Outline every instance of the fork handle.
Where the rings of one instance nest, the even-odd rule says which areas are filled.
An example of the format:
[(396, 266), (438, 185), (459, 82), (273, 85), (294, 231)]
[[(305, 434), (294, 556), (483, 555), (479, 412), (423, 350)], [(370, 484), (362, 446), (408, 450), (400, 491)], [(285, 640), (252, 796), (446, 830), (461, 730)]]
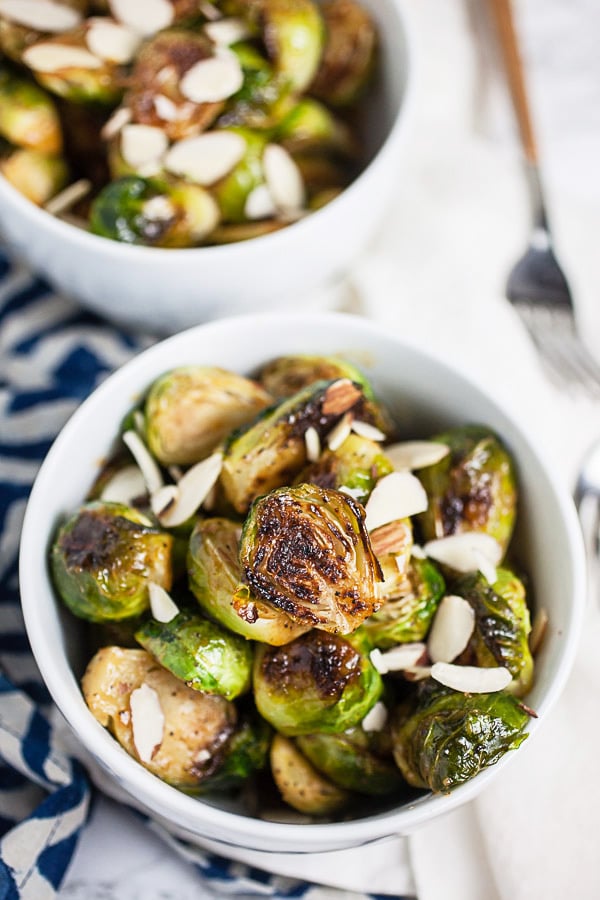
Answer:
[(521, 141), (527, 162), (535, 166), (538, 164), (538, 152), (527, 93), (521, 56), (512, 8), (511, 0), (490, 0), (491, 8), (494, 15), (497, 32), (509, 86), (512, 101), (517, 119)]

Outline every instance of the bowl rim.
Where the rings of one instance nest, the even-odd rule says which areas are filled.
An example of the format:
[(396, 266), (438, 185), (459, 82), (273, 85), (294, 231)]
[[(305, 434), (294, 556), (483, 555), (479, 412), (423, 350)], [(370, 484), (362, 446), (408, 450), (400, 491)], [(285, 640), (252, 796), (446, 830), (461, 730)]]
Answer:
[[(333, 835), (347, 846), (359, 845), (413, 829), (473, 798), (516, 754), (508, 753), (496, 764), (447, 795), (428, 794), (398, 808), (358, 820), (321, 824), (282, 824), (249, 817), (210, 805), (183, 793), (161, 781), (128, 755), (88, 711), (78, 687), (72, 698), (57, 667), (36, 610), (39, 601), (28, 560), (47, 552), (48, 534), (39, 539), (35, 508), (44, 501), (45, 483), (52, 478), (52, 470), (89, 412), (119, 386), (124, 390), (138, 369), (144, 369), (155, 355), (158, 359), (202, 330), (205, 336), (226, 337), (229, 328), (252, 328), (260, 334), (266, 327), (281, 327), (281, 317), (276, 314), (244, 314), (199, 325), (161, 341), (142, 352), (114, 372), (77, 409), (56, 438), (35, 479), (25, 513), (20, 550), (20, 580), (25, 624), (33, 653), (52, 698), (81, 743), (131, 796), (160, 814), (201, 836), (201, 829), (214, 827), (220, 835), (228, 832), (237, 836), (232, 846), (245, 846), (239, 840), (270, 842), (282, 836), (299, 848), (297, 853), (314, 852), (311, 848), (318, 840), (330, 841)], [(384, 344), (392, 343), (467, 389), (471, 397), (478, 397), (500, 418), (509, 421), (514, 436), (536, 464), (560, 513), (568, 543), (566, 551), (572, 567), (572, 610), (568, 626), (561, 635), (562, 654), (553, 677), (537, 710), (541, 718), (530, 721), (528, 731), (535, 731), (561, 692), (573, 663), (583, 619), (586, 595), (585, 552), (574, 504), (565, 487), (522, 424), (460, 369), (423, 349), (404, 342), (400, 336), (387, 333), (382, 326), (357, 316), (335, 313), (288, 314), (285, 325), (338, 330), (341, 317), (346, 323), (342, 338), (365, 333)]]
[(36, 228), (41, 228), (59, 240), (72, 242), (77, 247), (125, 262), (161, 265), (161, 260), (172, 259), (180, 265), (183, 258), (193, 261), (198, 259), (219, 261), (224, 253), (231, 253), (233, 248), (242, 255), (255, 253), (256, 241), (267, 252), (277, 252), (280, 244), (287, 240), (290, 232), (300, 241), (311, 222), (323, 220), (348, 203), (370, 178), (372, 171), (377, 169), (396, 153), (414, 104), (414, 47), (413, 28), (405, 0), (390, 0), (390, 6), (396, 17), (396, 26), (400, 29), (405, 55), (405, 80), (400, 104), (394, 111), (389, 131), (374, 155), (353, 181), (331, 202), (277, 231), (245, 240), (222, 245), (185, 248), (163, 248), (121, 243), (79, 228), (48, 213), (23, 195), (0, 174), (0, 200), (12, 204)]

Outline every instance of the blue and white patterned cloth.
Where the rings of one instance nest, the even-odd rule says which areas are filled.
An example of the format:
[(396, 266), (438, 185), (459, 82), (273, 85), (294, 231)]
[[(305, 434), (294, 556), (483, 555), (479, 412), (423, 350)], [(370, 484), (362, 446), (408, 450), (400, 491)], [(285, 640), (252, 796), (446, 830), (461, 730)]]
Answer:
[[(84, 312), (9, 261), (0, 248), (0, 900), (50, 900), (56, 896), (87, 818), (94, 792), (84, 769), (58, 747), (49, 715), (52, 706), (28, 647), (20, 607), (17, 560), (20, 532), (26, 501), (36, 472), (53, 439), (77, 406), (110, 372), (152, 341), (151, 336), (126, 334)], [(169, 839), (179, 852), (197, 867), (199, 897), (239, 897), (375, 900), (376, 896), (326, 889), (298, 880), (272, 875)]]

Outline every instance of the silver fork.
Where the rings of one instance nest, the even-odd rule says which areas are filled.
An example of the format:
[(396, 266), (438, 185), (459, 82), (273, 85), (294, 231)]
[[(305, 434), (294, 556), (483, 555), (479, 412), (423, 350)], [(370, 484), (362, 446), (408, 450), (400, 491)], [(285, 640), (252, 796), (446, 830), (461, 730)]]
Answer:
[(527, 249), (510, 272), (506, 287), (506, 295), (521, 317), (536, 347), (547, 374), (555, 385), (573, 390), (580, 389), (600, 399), (600, 366), (587, 349), (578, 333), (573, 300), (566, 277), (555, 256), (539, 169), (538, 153), (510, 0), (490, 0), (526, 163), (526, 169), (533, 216), (533, 229)]

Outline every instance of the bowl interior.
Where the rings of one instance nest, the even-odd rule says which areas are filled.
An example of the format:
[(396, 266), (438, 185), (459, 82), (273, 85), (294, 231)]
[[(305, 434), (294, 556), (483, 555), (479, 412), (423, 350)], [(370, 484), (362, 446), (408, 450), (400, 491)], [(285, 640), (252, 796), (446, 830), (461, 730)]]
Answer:
[(26, 513), (21, 550), (21, 584), (25, 619), (34, 655), (56, 703), (84, 746), (121, 785), (151, 811), (189, 831), (259, 849), (315, 850), (344, 846), (407, 830), (471, 797), (512, 758), (510, 752), (496, 765), (447, 796), (423, 796), (408, 806), (337, 825), (284, 826), (237, 815), (235, 805), (226, 809), (211, 801), (199, 801), (186, 796), (159, 781), (125, 753), (91, 716), (81, 696), (76, 676), (87, 661), (81, 655), (81, 628), (58, 607), (48, 576), (47, 557), (49, 543), (59, 521), (80, 504), (114, 438), (120, 419), (156, 377), (174, 366), (189, 364), (216, 364), (244, 373), (252, 373), (259, 365), (279, 354), (298, 352), (336, 353), (354, 361), (365, 371), (405, 437), (427, 437), (451, 424), (482, 422), (499, 432), (517, 460), (520, 484), (519, 526), (513, 544), (535, 587), (535, 599), (548, 610), (551, 625), (537, 662), (536, 682), (527, 702), (542, 715), (559, 691), (572, 660), (583, 602), (583, 551), (574, 511), (524, 434), (487, 396), (457, 373), (421, 351), (408, 347), (364, 320), (335, 314), (307, 316), (251, 316), (221, 321), (187, 331), (149, 349), (108, 379), (74, 415), (52, 448), (36, 480)]

